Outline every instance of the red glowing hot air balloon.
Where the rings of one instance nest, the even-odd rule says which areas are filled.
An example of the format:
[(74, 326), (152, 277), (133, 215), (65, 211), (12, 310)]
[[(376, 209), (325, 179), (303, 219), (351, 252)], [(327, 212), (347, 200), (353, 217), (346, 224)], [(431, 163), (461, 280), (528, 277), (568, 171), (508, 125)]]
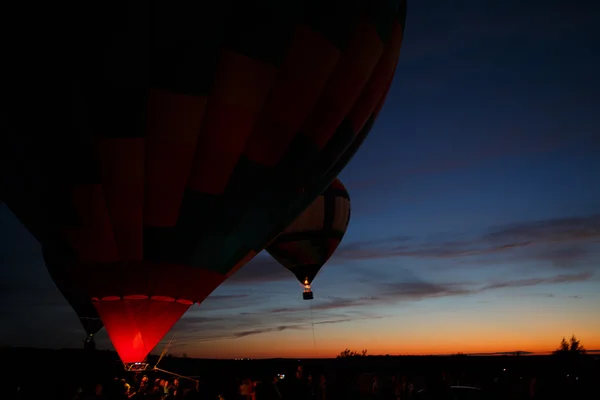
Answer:
[[(12, 79), (4, 93), (10, 98), (0, 145), (0, 192), (6, 203), (47, 250), (60, 253), (62, 262), (52, 275), (66, 276), (91, 299), (116, 349), (125, 363), (141, 361), (193, 302), (200, 302), (230, 275), (246, 263), (302, 212), (338, 175), (370, 131), (392, 81), (402, 39), (406, 7), (404, 0), (365, 2), (309, 1), (302, 7), (290, 7), (287, 2), (259, 2), (235, 0), (224, 2), (159, 2), (143, 8), (130, 1), (97, 5), (82, 3), (66, 17), (47, 18), (63, 32), (76, 32), (76, 39), (54, 37), (56, 30), (46, 29), (31, 43), (22, 42), (6, 56), (27, 79)], [(42, 65), (36, 58), (51, 48), (53, 52)], [(45, 89), (56, 82), (63, 86)]]
[(322, 195), (317, 198), (307, 209), (266, 248), (267, 252), (273, 256), (277, 261), (292, 272), (304, 287), (303, 298), (307, 300), (313, 299), (311, 284), (318, 272), (333, 254), (339, 245), (348, 227), (350, 216), (350, 199), (347, 191), (339, 179), (335, 179)]

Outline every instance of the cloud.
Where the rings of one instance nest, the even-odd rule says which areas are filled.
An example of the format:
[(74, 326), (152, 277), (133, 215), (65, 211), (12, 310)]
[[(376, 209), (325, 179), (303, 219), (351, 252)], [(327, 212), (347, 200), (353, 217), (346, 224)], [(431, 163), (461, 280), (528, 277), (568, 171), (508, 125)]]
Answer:
[[(371, 286), (369, 295), (351, 298), (337, 297), (327, 297), (312, 306), (312, 310), (319, 311), (347, 310), (382, 305), (391, 305), (406, 302), (412, 302), (435, 298), (475, 295), (490, 291), (504, 289), (520, 289), (542, 285), (565, 284), (583, 282), (587, 281), (593, 277), (592, 271), (572, 274), (564, 274), (535, 278), (528, 278), (512, 280), (496, 280), (482, 283), (475, 281), (470, 282), (440, 283), (429, 282), (420, 280), (407, 282), (380, 282)], [(298, 308), (288, 307), (270, 309), (269, 314), (285, 314), (297, 312)], [(378, 316), (371, 315), (367, 318), (378, 318)]]
[(553, 293), (526, 293), (521, 295), (526, 296), (541, 297), (546, 298), (554, 298), (557, 296)]
[[(308, 325), (309, 320), (304, 323), (285, 325), (281, 325), (277, 326), (251, 330), (242, 331), (233, 333), (228, 337), (231, 338), (236, 339), (249, 336), (273, 332), (280, 332), (286, 330), (302, 330), (311, 329)], [(338, 318), (340, 319), (323, 320), (312, 322), (312, 325), (325, 325), (338, 324), (353, 321), (356, 319), (354, 318)]]
[(358, 260), (378, 258), (403, 257), (419, 257), (442, 258), (455, 258), (496, 253), (512, 249), (528, 246), (533, 242), (510, 243), (499, 245), (493, 245), (482, 248), (474, 248), (479, 243), (469, 242), (464, 242), (447, 242), (436, 244), (417, 244), (397, 246), (387, 249), (362, 249), (348, 248), (343, 253), (334, 255), (337, 258), (342, 258), (354, 260)]
[[(343, 308), (353, 307), (360, 306), (366, 298), (362, 297), (358, 298), (345, 298), (329, 297), (325, 297), (319, 302), (311, 306), (312, 310), (319, 311), (331, 310)], [(270, 311), (271, 313), (280, 314), (284, 314), (296, 312), (299, 310), (297, 308), (287, 307), (282, 307), (280, 308), (276, 308)]]
[(582, 272), (584, 273), (572, 274), (562, 274), (550, 277), (542, 278), (531, 278), (514, 280), (500, 281), (488, 284), (481, 289), (481, 291), (494, 289), (509, 288), (519, 288), (535, 286), (543, 284), (550, 284), (571, 283), (587, 281), (594, 275), (592, 272)]
[(494, 240), (530, 240), (538, 242), (544, 241), (549, 242), (561, 242), (575, 240), (582, 240), (595, 239), (600, 237), (600, 214), (596, 214), (585, 217), (578, 217), (558, 218), (538, 221), (524, 222), (511, 224), (494, 228), (492, 232), (488, 233), (485, 237)]
[(220, 323), (228, 319), (224, 316), (210, 316), (198, 315), (197, 313), (193, 313), (194, 310), (190, 310), (178, 323), (181, 327), (192, 328), (192, 329), (201, 327), (209, 324)]
[[(490, 354), (497, 355), (515, 355), (513, 354), (518, 353), (521, 355), (528, 355), (535, 354), (535, 353), (527, 351), (517, 350), (516, 351), (510, 352), (495, 352)], [(482, 353), (482, 355), (488, 355), (491, 353)]]
[(229, 338), (237, 339), (249, 336), (273, 332), (280, 332), (285, 330), (294, 329), (306, 329), (307, 327), (303, 325), (281, 325), (279, 326), (266, 328), (250, 330), (236, 332), (230, 335)]
[[(563, 267), (572, 265), (585, 257), (596, 249), (589, 246), (594, 246), (600, 236), (600, 213), (589, 216), (551, 219), (539, 221), (529, 221), (493, 227), (481, 235), (465, 240), (449, 240), (448, 235), (433, 241), (424, 241), (403, 239), (398, 241), (385, 239), (378, 243), (350, 243), (342, 245), (334, 255), (331, 262), (340, 263), (354, 260), (393, 259), (407, 257), (441, 259), (464, 259), (474, 257), (501, 255), (536, 261), (549, 261), (555, 266)], [(481, 261), (478, 257), (476, 263)]]
[(553, 298), (551, 299), (558, 298), (563, 299), (578, 300), (583, 299), (583, 296), (579, 295), (558, 295), (554, 293), (523, 293), (522, 296), (532, 297), (545, 298)]
[(578, 260), (585, 260), (590, 253), (589, 249), (580, 245), (573, 245), (571, 246), (567, 245), (563, 247), (553, 248), (555, 247), (546, 248), (541, 251), (534, 254), (533, 257), (540, 261), (547, 261), (552, 263), (552, 265), (558, 268), (568, 269), (572, 267), (574, 263), (578, 263)]
[(386, 301), (415, 301), (430, 298), (469, 295), (482, 293), (488, 291), (501, 289), (533, 287), (541, 285), (564, 284), (582, 282), (587, 281), (595, 275), (591, 272), (584, 272), (573, 274), (562, 274), (537, 278), (529, 278), (510, 280), (497, 280), (486, 283), (471, 282), (438, 284), (427, 282), (420, 282), (384, 283), (380, 285), (382, 294), (373, 298)]
[[(281, 310), (265, 309), (259, 312), (249, 312), (213, 318), (212, 316), (200, 317), (194, 315), (186, 316), (178, 323), (173, 331), (173, 336), (178, 348), (210, 342), (226, 340), (233, 340), (276, 332), (309, 330), (317, 326), (341, 324), (353, 321), (382, 318), (381, 314), (363, 313), (354, 311), (342, 312), (321, 312), (313, 314), (302, 307), (288, 308), (284, 314)], [(171, 339), (166, 338), (158, 348), (160, 348)]]
[(453, 283), (439, 284), (422, 281), (417, 282), (384, 283), (380, 285), (382, 293), (380, 297), (392, 299), (396, 301), (409, 300), (421, 300), (427, 298), (443, 297), (470, 294), (471, 290), (467, 289), (461, 284)]

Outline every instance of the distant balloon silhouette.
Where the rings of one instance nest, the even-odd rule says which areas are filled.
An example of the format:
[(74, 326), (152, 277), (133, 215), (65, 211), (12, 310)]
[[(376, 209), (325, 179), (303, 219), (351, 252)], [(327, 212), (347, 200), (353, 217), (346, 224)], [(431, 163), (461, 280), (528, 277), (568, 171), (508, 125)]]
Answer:
[(55, 284), (77, 315), (86, 334), (86, 342), (89, 342), (98, 331), (104, 326), (90, 298), (84, 288), (79, 285), (65, 267), (65, 260), (61, 258), (61, 255), (56, 253), (55, 249), (43, 249), (43, 256), (48, 270)]
[(292, 272), (304, 287), (303, 298), (307, 300), (313, 299), (311, 284), (318, 272), (333, 254), (339, 245), (348, 227), (350, 216), (350, 200), (349, 195), (340, 180), (336, 179), (314, 203), (310, 206), (266, 248), (267, 252), (272, 255), (275, 259)]
[[(302, 7), (289, 7), (286, 2), (259, 2), (234, 0), (223, 2), (159, 2), (142, 8), (132, 1), (119, 2), (118, 7), (81, 4), (71, 12), (77, 15), (52, 23), (76, 34), (78, 38), (54, 42), (56, 54), (46, 68), (36, 69), (6, 91), (11, 99), (0, 145), (0, 191), (5, 202), (49, 252), (61, 254), (61, 263), (48, 265), (54, 279), (66, 279), (90, 298), (124, 364), (142, 361), (193, 302), (200, 303), (229, 276), (243, 266), (317, 198), (345, 166), (370, 131), (391, 83), (402, 41), (406, 5), (403, 0), (370, 2), (309, 1)], [(26, 72), (45, 48), (27, 42), (23, 51), (11, 59)], [(64, 84), (42, 102), (30, 94), (40, 92), (45, 80)]]

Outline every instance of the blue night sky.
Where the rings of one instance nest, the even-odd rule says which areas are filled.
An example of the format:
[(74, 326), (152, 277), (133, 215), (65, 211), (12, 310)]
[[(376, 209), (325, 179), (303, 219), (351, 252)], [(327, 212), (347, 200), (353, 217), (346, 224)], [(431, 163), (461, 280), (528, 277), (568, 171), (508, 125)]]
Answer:
[[(301, 289), (293, 275), (263, 253), (183, 317), (166, 339), (174, 338), (173, 353), (200, 357), (332, 357), (347, 347), (375, 354), (481, 353), (521, 350), (539, 352), (553, 350), (563, 337), (575, 333), (588, 349), (600, 349), (600, 116), (600, 52), (596, 46), (600, 31), (593, 2), (521, 1), (484, 2), (410, 1), (401, 59), (385, 107), (365, 144), (340, 176), (352, 198), (352, 219), (343, 244), (315, 280), (312, 307), (301, 299)], [(0, 344), (51, 347), (80, 347), (83, 334), (76, 317), (47, 276), (38, 244), (4, 206), (0, 206), (0, 299)], [(104, 331), (97, 338), (99, 348), (111, 347)]]

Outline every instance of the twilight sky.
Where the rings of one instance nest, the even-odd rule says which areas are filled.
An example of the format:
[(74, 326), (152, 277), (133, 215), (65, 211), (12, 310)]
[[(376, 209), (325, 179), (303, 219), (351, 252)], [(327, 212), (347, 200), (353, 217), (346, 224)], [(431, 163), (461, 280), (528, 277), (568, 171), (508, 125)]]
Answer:
[[(385, 107), (368, 140), (341, 176), (352, 198), (352, 220), (342, 246), (316, 279), (311, 311), (294, 276), (263, 253), (182, 318), (166, 339), (174, 338), (173, 353), (199, 357), (332, 357), (346, 348), (368, 349), (371, 354), (421, 354), (498, 352), (520, 350), (539, 352), (555, 349), (562, 337), (575, 333), (588, 349), (600, 349), (600, 116), (600, 53), (595, 40), (600, 34), (593, 2), (521, 1), (484, 2), (467, 0), (454, 1), (410, 1), (404, 43), (396, 77)], [(0, 207), (0, 346), (81, 347), (83, 329), (47, 274), (39, 246), (4, 205)], [(103, 330), (97, 336), (98, 348), (111, 347)]]

